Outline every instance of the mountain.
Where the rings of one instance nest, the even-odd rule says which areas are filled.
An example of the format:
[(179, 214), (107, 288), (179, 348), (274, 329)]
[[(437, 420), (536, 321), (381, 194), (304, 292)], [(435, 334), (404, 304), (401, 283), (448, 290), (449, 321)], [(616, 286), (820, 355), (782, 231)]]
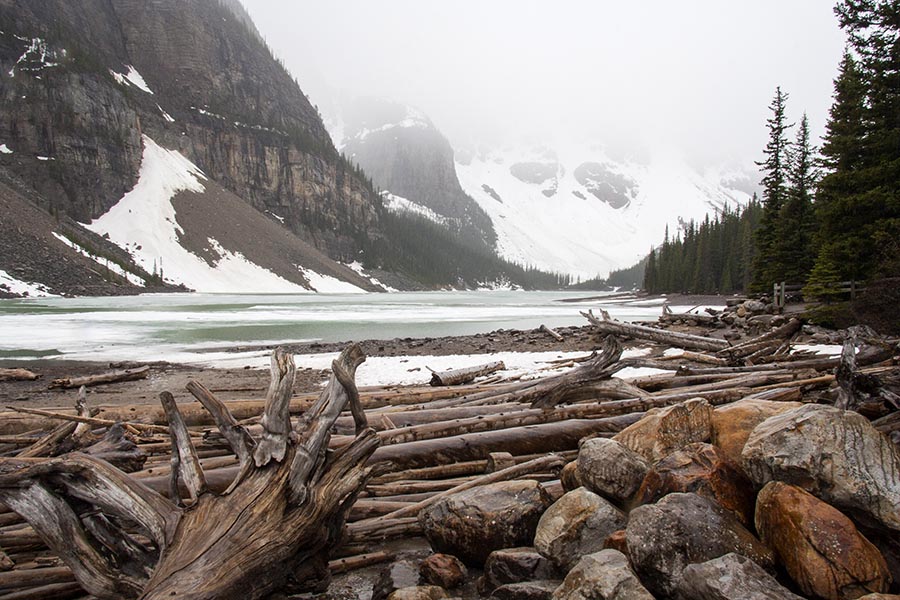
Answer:
[[(91, 293), (134, 292), (152, 281), (156, 264), (163, 263), (162, 276), (156, 283), (207, 291), (293, 291), (347, 289), (384, 289), (339, 262), (352, 263), (379, 232), (380, 200), (365, 177), (345, 162), (335, 150), (319, 116), (290, 74), (273, 58), (240, 5), (233, 1), (149, 2), (130, 0), (41, 1), (10, 0), (0, 3), (0, 141), (6, 151), (0, 154), (0, 179), (11, 184), (1, 189), (12, 213), (40, 209), (67, 225), (44, 228), (41, 244), (69, 257), (90, 246), (102, 255), (115, 254), (116, 266), (131, 275), (109, 275), (106, 286), (92, 286)], [(57, 292), (81, 294), (54, 276), (51, 264), (28, 252), (25, 245), (0, 256), (0, 268), (8, 274), (31, 264), (20, 274)], [(122, 217), (123, 207), (140, 197), (145, 204)]]
[(415, 214), (445, 227), (456, 228), (495, 249), (506, 261), (552, 273), (572, 274), (579, 279), (605, 278), (612, 270), (627, 268), (641, 260), (653, 245), (660, 243), (667, 225), (674, 237), (682, 224), (728, 206), (746, 204), (756, 187), (749, 175), (740, 171), (715, 168), (699, 169), (678, 158), (677, 153), (644, 155), (612, 151), (597, 143), (564, 143), (555, 147), (517, 144), (495, 148), (471, 143), (477, 150), (455, 149), (424, 112), (397, 101), (358, 97), (326, 101), (327, 125), (338, 148), (352, 161), (361, 165), (379, 188), (385, 190), (385, 204), (392, 210)]
[(726, 205), (746, 204), (754, 188), (749, 174), (708, 169), (702, 173), (672, 153), (637, 157), (611, 152), (595, 144), (565, 144), (558, 148), (517, 146), (494, 149), (482, 147), (473, 152), (456, 152), (456, 171), (462, 187), (490, 216), (497, 234), (497, 251), (507, 260), (545, 270), (570, 273), (581, 279), (604, 277), (611, 271), (633, 265), (646, 255), (652, 245), (659, 244), (667, 226), (673, 237), (681, 224), (693, 218), (698, 219)]
[(490, 217), (460, 186), (454, 166), (454, 151), (449, 142), (424, 113), (410, 106), (393, 101), (368, 97), (356, 97), (341, 104), (332, 132), (336, 145), (351, 161), (359, 164), (378, 187), (398, 197), (410, 199), (418, 205), (428, 209), (465, 240), (492, 248), (497, 240)]

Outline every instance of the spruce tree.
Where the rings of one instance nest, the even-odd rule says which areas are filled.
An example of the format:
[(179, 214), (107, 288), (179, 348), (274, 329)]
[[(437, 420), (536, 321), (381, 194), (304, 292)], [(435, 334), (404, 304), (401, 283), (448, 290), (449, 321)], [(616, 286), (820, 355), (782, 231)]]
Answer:
[(892, 251), (882, 251), (900, 236), (900, 8), (895, 0), (843, 0), (836, 8), (841, 26), (847, 32), (856, 61), (845, 57), (835, 88), (835, 102), (823, 151), (831, 169), (820, 187), (818, 211), (821, 223), (821, 246), (817, 260), (838, 272), (843, 279), (864, 279), (876, 276), (899, 276)]
[(810, 144), (808, 117), (804, 114), (797, 132), (796, 139), (790, 151), (787, 175), (789, 186), (776, 225), (776, 238), (773, 244), (774, 257), (781, 271), (781, 280), (794, 283), (804, 283), (813, 267), (814, 259), (812, 240), (816, 225), (813, 210), (812, 196), (817, 174), (813, 165), (814, 149)]
[(754, 265), (754, 289), (762, 291), (774, 282), (783, 279), (783, 269), (774, 256), (777, 237), (777, 223), (787, 195), (787, 180), (789, 143), (786, 132), (794, 125), (786, 123), (785, 109), (788, 95), (777, 86), (775, 96), (769, 108), (773, 115), (766, 121), (769, 134), (769, 138), (764, 153), (766, 157), (764, 161), (756, 163), (765, 175), (762, 180), (763, 194), (762, 202), (763, 208), (762, 220), (756, 234), (756, 259)]

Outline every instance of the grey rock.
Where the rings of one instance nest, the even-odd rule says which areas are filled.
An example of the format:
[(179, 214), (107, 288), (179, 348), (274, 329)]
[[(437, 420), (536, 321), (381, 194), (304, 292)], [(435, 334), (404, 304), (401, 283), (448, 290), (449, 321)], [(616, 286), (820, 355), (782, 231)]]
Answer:
[(562, 584), (553, 594), (552, 600), (654, 600), (653, 596), (641, 583), (630, 568), (627, 557), (619, 551), (609, 549), (584, 556), (568, 574)]
[(769, 418), (753, 430), (742, 452), (742, 462), (747, 474), (759, 487), (773, 480), (789, 483), (802, 488), (869, 525), (876, 524), (900, 532), (900, 451), (864, 417), (852, 411), (844, 411), (831, 407), (811, 404)]
[(721, 557), (702, 563), (688, 565), (684, 570), (678, 593), (686, 600), (804, 600), (779, 584), (775, 578), (750, 559), (738, 554), (730, 553)]
[(531, 547), (521, 547), (498, 550), (493, 552), (488, 556), (484, 566), (484, 574), (478, 581), (478, 591), (483, 595), (488, 595), (495, 589), (503, 585), (528, 581), (560, 578), (563, 576), (550, 561)]
[(744, 555), (766, 568), (771, 568), (774, 563), (773, 553), (746, 529), (732, 513), (710, 500), (693, 493), (671, 493), (655, 504), (638, 507), (631, 512), (626, 530), (627, 545), (634, 569), (642, 581), (653, 593), (665, 596), (672, 596), (680, 585), (683, 569), (689, 564), (707, 561), (734, 552)]
[(376, 581), (373, 587), (372, 600), (385, 600), (394, 592), (399, 589), (412, 587), (418, 585), (420, 579), (418, 566), (414, 561), (408, 560), (401, 560), (389, 564), (380, 572)]
[(591, 491), (621, 505), (627, 503), (638, 489), (650, 466), (642, 456), (617, 441), (606, 438), (594, 438), (584, 441), (580, 446), (577, 463), (579, 475), (583, 485)]
[(539, 483), (531, 480), (500, 482), (478, 487), (447, 497), (422, 510), (418, 516), (423, 532), (435, 551), (454, 555), (469, 565), (481, 566), (493, 550), (527, 545), (532, 542), (541, 515), (551, 503), (550, 497)]
[(574, 566), (582, 556), (602, 550), (605, 539), (615, 531), (624, 528), (627, 522), (626, 515), (603, 498), (582, 487), (564, 495), (545, 512), (539, 521), (534, 541), (535, 548), (561, 569), (567, 570)]
[(450, 597), (442, 587), (430, 585), (424, 586), (413, 586), (400, 589), (392, 593), (387, 600), (437, 600)]
[(496, 588), (491, 595), (490, 598), (494, 600), (551, 600), (554, 592), (561, 582), (557, 580), (539, 580), (537, 581), (532, 581), (508, 584)]

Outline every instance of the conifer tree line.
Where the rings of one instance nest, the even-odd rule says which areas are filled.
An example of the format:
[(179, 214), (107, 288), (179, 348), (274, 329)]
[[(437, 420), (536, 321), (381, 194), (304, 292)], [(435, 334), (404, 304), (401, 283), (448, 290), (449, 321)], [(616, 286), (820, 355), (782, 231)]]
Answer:
[(733, 210), (726, 206), (724, 210), (718, 212), (712, 220), (708, 217), (700, 223), (690, 220), (672, 239), (666, 229), (663, 245), (648, 254), (645, 271), (643, 289), (651, 293), (675, 292), (682, 293), (735, 293), (746, 289), (750, 282), (755, 253), (754, 232), (758, 230), (762, 214), (762, 205), (755, 196), (742, 211)]
[(834, 84), (833, 101), (820, 150), (811, 143), (809, 122), (805, 113), (797, 125), (787, 119), (788, 94), (779, 87), (769, 107), (771, 116), (766, 122), (768, 138), (763, 161), (757, 163), (763, 173), (761, 202), (752, 201), (742, 212), (726, 212), (700, 224), (690, 222), (672, 241), (667, 234), (663, 245), (650, 253), (643, 286), (648, 292), (708, 292), (767, 291), (775, 281), (805, 285), (805, 295), (826, 295), (833, 284), (847, 280), (861, 281), (900, 276), (900, 4), (895, 0), (841, 0), (834, 9), (842, 29), (848, 34), (848, 42)]

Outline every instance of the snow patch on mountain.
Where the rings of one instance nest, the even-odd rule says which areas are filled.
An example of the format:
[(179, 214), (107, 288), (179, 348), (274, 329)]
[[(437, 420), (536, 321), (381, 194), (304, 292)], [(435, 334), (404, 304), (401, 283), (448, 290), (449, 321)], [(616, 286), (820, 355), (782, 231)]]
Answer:
[(661, 241), (667, 224), (673, 236), (682, 221), (701, 218), (727, 205), (745, 204), (749, 199), (749, 179), (736, 173), (700, 173), (675, 156), (660, 153), (642, 161), (613, 159), (601, 148), (586, 146), (560, 150), (509, 148), (498, 151), (483, 150), (456, 162), (456, 170), (461, 186), (491, 217), (498, 237), (497, 248), (500, 255), (513, 262), (554, 272), (568, 273), (584, 279), (607, 275), (611, 270), (631, 266)]
[(415, 202), (388, 192), (382, 192), (384, 206), (389, 210), (396, 213), (407, 212), (423, 217), (438, 224), (447, 225), (447, 217), (440, 215), (429, 208)]
[(349, 283), (327, 275), (321, 274), (307, 268), (299, 267), (300, 271), (309, 282), (313, 290), (320, 293), (349, 294), (366, 293), (366, 291), (356, 286)]
[(153, 91), (149, 87), (139, 72), (131, 65), (125, 65), (127, 69), (127, 73), (119, 73), (110, 69), (109, 71), (113, 78), (121, 85), (131, 85), (146, 93), (153, 95)]
[(387, 292), (399, 292), (399, 290), (383, 283), (376, 278), (368, 275), (363, 266), (359, 261), (353, 261), (355, 262), (345, 264), (344, 266), (348, 267), (359, 275), (367, 279), (370, 283), (383, 289)]
[(99, 235), (108, 237), (112, 242), (129, 252), (137, 264), (150, 273), (161, 273), (167, 282), (184, 285), (197, 291), (214, 293), (241, 292), (296, 293), (309, 291), (247, 260), (242, 253), (226, 250), (216, 240), (210, 239), (208, 250), (217, 257), (210, 262), (184, 248), (178, 241), (184, 232), (177, 222), (172, 198), (180, 192), (203, 193), (205, 188), (202, 182), (206, 177), (202, 171), (177, 151), (162, 148), (146, 135), (142, 137), (144, 147), (138, 183), (104, 214), (85, 226)]

